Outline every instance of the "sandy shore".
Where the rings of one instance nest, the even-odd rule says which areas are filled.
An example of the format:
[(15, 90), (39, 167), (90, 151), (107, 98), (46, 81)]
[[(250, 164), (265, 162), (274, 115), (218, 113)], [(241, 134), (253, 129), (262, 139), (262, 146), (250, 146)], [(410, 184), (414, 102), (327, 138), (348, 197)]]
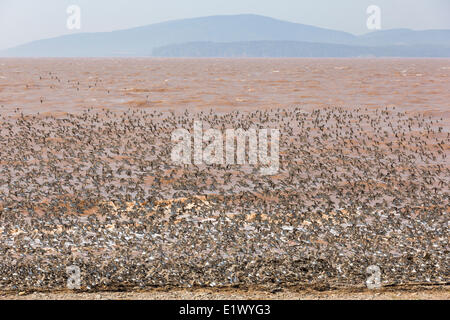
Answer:
[(253, 290), (246, 291), (242, 290), (214, 290), (210, 289), (184, 290), (178, 289), (165, 291), (159, 290), (140, 292), (111, 292), (89, 293), (58, 292), (48, 293), (0, 293), (0, 300), (450, 300), (450, 288), (448, 286), (426, 288), (422, 287), (410, 289), (403, 288), (397, 289), (369, 290), (338, 290), (321, 292), (309, 290), (300, 291), (288, 290), (282, 290), (279, 292), (272, 292)]

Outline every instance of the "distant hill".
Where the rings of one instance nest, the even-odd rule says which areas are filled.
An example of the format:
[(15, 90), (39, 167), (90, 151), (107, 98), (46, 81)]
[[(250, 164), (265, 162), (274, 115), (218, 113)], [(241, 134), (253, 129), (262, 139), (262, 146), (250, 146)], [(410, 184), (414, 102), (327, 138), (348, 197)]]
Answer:
[(216, 16), (170, 21), (126, 30), (98, 33), (86, 33), (63, 36), (56, 38), (36, 41), (7, 50), (2, 54), (12, 56), (47, 56), (51, 57), (68, 56), (147, 56), (151, 54), (153, 48), (170, 44), (198, 41), (209, 41), (224, 42), (270, 40), (313, 41), (328, 43), (352, 42), (356, 38), (348, 33), (288, 22), (257, 15), (231, 15), (229, 16)]
[(401, 45), (393, 46), (360, 46), (289, 41), (254, 41), (252, 42), (238, 42), (224, 43), (202, 42), (194, 42), (182, 44), (170, 45), (154, 49), (153, 56), (164, 57), (424, 57), (450, 57), (450, 47), (432, 46), (426, 46), (422, 45), (410, 46)]
[(432, 30), (416, 31), (408, 29), (392, 29), (390, 30), (382, 30), (366, 34), (358, 37), (357, 44), (361, 45), (376, 46), (399, 45), (427, 45), (446, 46), (450, 46), (450, 30)]
[(96, 33), (81, 33), (36, 41), (0, 52), (0, 56), (25, 57), (74, 57), (147, 56), (151, 55), (154, 49), (171, 45), (178, 45), (183, 43), (204, 42), (226, 43), (267, 41), (302, 42), (330, 44), (370, 46), (385, 46), (400, 43), (410, 45), (417, 45), (450, 46), (450, 30), (434, 30), (426, 31), (396, 30), (380, 31), (357, 37), (349, 33), (283, 21), (263, 16), (246, 14), (242, 15), (214, 16), (172, 21), (119, 31)]

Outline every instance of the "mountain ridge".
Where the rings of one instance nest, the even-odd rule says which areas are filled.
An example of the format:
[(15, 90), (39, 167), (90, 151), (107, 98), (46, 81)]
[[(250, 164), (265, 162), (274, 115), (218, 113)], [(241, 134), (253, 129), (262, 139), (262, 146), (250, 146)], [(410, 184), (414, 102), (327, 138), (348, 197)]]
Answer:
[(108, 32), (78, 33), (30, 42), (7, 50), (0, 51), (0, 56), (21, 57), (71, 57), (150, 56), (154, 49), (166, 46), (194, 42), (218, 42), (288, 41), (346, 45), (373, 46), (383, 46), (399, 44), (399, 37), (405, 37), (405, 44), (437, 45), (450, 46), (450, 30), (436, 30), (416, 31), (408, 29), (398, 29), (378, 31), (359, 36), (344, 32), (297, 23), (285, 21), (269, 17), (252, 14), (242, 14), (240, 15), (220, 15), (167, 21), (148, 25)]
[(229, 42), (225, 43), (207, 42), (192, 42), (181, 44), (170, 45), (157, 48), (153, 50), (152, 56), (157, 57), (281, 57), (285, 58), (294, 57), (314, 57), (333, 58), (356, 57), (420, 57), (424, 56), (433, 57), (450, 57), (450, 47), (438, 46), (422, 46), (418, 45), (408, 46), (399, 45), (383, 46), (360, 46), (352, 45), (315, 43), (311, 42), (283, 41), (254, 41), (252, 42)]

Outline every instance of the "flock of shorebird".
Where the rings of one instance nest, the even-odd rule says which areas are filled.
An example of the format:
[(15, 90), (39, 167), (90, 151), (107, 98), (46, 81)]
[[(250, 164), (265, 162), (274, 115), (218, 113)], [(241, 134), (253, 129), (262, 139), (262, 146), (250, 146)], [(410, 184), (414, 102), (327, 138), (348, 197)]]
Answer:
[[(225, 112), (199, 111), (162, 112), (152, 109), (133, 109), (123, 112), (89, 109), (81, 113), (62, 116), (20, 115), (0, 118), (0, 252), (2, 256), (0, 286), (16, 289), (20, 287), (62, 287), (66, 278), (64, 266), (74, 264), (84, 267), (83, 287), (88, 289), (119, 286), (144, 287), (149, 285), (214, 286), (258, 284), (272, 286), (300, 283), (319, 285), (363, 283), (367, 264), (383, 264), (385, 280), (391, 283), (416, 281), (448, 282), (448, 229), (450, 170), (448, 161), (450, 136), (442, 121), (419, 114), (407, 114), (392, 108), (321, 108), (310, 111), (297, 107), (279, 109)], [(193, 121), (202, 121), (205, 128), (276, 128), (280, 130), (280, 170), (276, 175), (266, 176), (258, 174), (258, 165), (178, 165), (171, 162), (171, 133), (178, 128), (191, 129)]]
[[(99, 199), (139, 201), (197, 195), (234, 197), (234, 201), (246, 202), (245, 197), (260, 197), (264, 207), (270, 206), (270, 199), (287, 197), (293, 199), (284, 203), (277, 201), (277, 206), (293, 202), (300, 211), (328, 211), (347, 206), (369, 210), (387, 210), (397, 207), (412, 207), (420, 204), (431, 206), (443, 203), (448, 195), (449, 175), (448, 157), (449, 134), (438, 121), (419, 115), (412, 116), (392, 110), (378, 109), (373, 110), (330, 108), (319, 109), (309, 112), (295, 108), (248, 112), (237, 111), (221, 114), (211, 112), (187, 113), (162, 113), (157, 111), (131, 110), (122, 113), (88, 110), (81, 114), (70, 114), (62, 118), (50, 116), (21, 116), (13, 120), (3, 119), (0, 146), (2, 150), (0, 201), (5, 205), (12, 203), (26, 207), (40, 202), (64, 197), (72, 199)], [(266, 177), (256, 174), (256, 168), (250, 165), (176, 165), (170, 160), (171, 133), (178, 128), (190, 129), (194, 120), (201, 121), (211, 128), (276, 128), (280, 130), (280, 173)]]
[[(447, 121), (419, 113), (408, 113), (390, 107), (359, 108), (325, 107), (311, 109), (292, 106), (252, 111), (205, 111), (179, 110), (164, 112), (154, 108), (133, 108), (123, 111), (88, 108), (83, 111), (65, 114), (24, 114), (18, 107), (11, 115), (2, 114), (0, 121), (0, 289), (22, 290), (39, 289), (60, 289), (66, 286), (66, 266), (78, 265), (82, 273), (81, 289), (144, 288), (150, 286), (264, 286), (273, 289), (294, 285), (324, 287), (362, 285), (366, 278), (366, 266), (380, 265), (384, 284), (420, 283), (449, 284), (448, 228), (450, 171), (450, 135)], [(279, 171), (273, 175), (260, 175), (258, 164), (176, 165), (171, 159), (172, 133), (180, 127), (191, 131), (194, 121), (201, 121), (204, 129), (279, 129)], [(99, 87), (101, 80), (95, 79), (81, 85), (79, 81), (67, 81), (67, 87), (77, 91)], [(39, 78), (52, 88), (66, 82), (51, 72)], [(46, 97), (40, 97), (37, 104), (46, 105)]]

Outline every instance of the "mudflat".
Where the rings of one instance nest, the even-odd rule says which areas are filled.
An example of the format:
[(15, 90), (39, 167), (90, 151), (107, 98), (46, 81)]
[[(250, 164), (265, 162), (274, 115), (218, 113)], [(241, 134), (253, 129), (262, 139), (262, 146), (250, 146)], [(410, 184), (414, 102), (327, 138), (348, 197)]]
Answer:
[(416, 288), (412, 289), (398, 288), (394, 288), (390, 290), (337, 290), (321, 292), (310, 290), (279, 290), (282, 292), (271, 292), (267, 291), (230, 289), (226, 290), (203, 289), (191, 290), (182, 289), (162, 290), (157, 290), (141, 292), (109, 292), (79, 293), (69, 292), (31, 293), (21, 292), (12, 294), (10, 293), (0, 293), (0, 300), (450, 300), (450, 290), (446, 286), (438, 288)]

